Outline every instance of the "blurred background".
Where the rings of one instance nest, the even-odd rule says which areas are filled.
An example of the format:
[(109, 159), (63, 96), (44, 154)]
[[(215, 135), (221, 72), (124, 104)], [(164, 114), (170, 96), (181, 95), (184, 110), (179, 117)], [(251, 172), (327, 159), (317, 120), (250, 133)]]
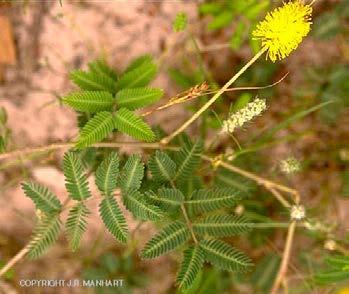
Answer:
[[(70, 141), (75, 138), (78, 132), (75, 113), (62, 105), (59, 98), (73, 88), (68, 76), (71, 70), (84, 67), (94, 58), (103, 57), (117, 70), (123, 70), (132, 58), (149, 53), (159, 62), (160, 73), (153, 84), (166, 90), (164, 100), (205, 81), (213, 88), (223, 85), (259, 48), (250, 33), (261, 18), (282, 1), (260, 0), (184, 1), (99, 1), (57, 0), (47, 1), (20, 0), (0, 2), (0, 152)], [(337, 274), (323, 262), (329, 254), (349, 254), (348, 218), (349, 200), (349, 36), (349, 0), (317, 0), (314, 5), (312, 33), (291, 56), (281, 62), (273, 63), (262, 58), (244, 74), (234, 86), (238, 87), (271, 85), (286, 76), (279, 84), (260, 91), (236, 91), (228, 93), (189, 131), (194, 135), (200, 134), (209, 142), (221, 130), (220, 120), (226, 119), (230, 109), (237, 110), (258, 96), (267, 99), (268, 109), (263, 115), (235, 134), (242, 147), (235, 160), (248, 169), (287, 184), (300, 191), (309, 217), (321, 221), (314, 224), (326, 228), (319, 233), (300, 232), (296, 238), (289, 276), (289, 293), (349, 293), (349, 272), (340, 273), (342, 278), (321, 276), (322, 270)], [(43, 257), (35, 261), (23, 261), (7, 274), (1, 282), (1, 290), (5, 293), (114, 293), (107, 289), (82, 290), (76, 289), (21, 289), (17, 281), (24, 279), (123, 278), (127, 284), (116, 293), (177, 293), (173, 282), (180, 256), (175, 254), (150, 261), (141, 261), (136, 252), (156, 229), (147, 224), (137, 230), (135, 250), (119, 246), (104, 230), (98, 218), (92, 214), (81, 250), (74, 254), (70, 252), (64, 237)], [(26, 244), (35, 223), (35, 210), (31, 202), (24, 196), (19, 184), (26, 179), (38, 180), (49, 187), (63, 200), (66, 196), (61, 161), (63, 152), (59, 151), (0, 163), (0, 267)], [(192, 293), (268, 293), (278, 267), (284, 242), (284, 230), (268, 229), (254, 233), (239, 241), (256, 263), (254, 271), (249, 276), (240, 276), (205, 268), (201, 282)], [(188, 104), (176, 106), (151, 116), (148, 120), (154, 125), (159, 125), (167, 131), (172, 131), (209, 97), (202, 97)], [(254, 196), (239, 208), (249, 212), (254, 218), (285, 219), (269, 195), (256, 187)], [(280, 160), (294, 158), (301, 163), (301, 170), (292, 175), (285, 175), (279, 167)], [(236, 148), (234, 141), (227, 137), (214, 147), (217, 152), (230, 152)], [(180, 12), (182, 21), (177, 19), (177, 27), (183, 25), (184, 31), (178, 32), (173, 27), (173, 22)], [(222, 173), (220, 185), (227, 184), (231, 176)], [(337, 242), (334, 248), (328, 246), (328, 240)], [(129, 218), (131, 230), (137, 225)]]

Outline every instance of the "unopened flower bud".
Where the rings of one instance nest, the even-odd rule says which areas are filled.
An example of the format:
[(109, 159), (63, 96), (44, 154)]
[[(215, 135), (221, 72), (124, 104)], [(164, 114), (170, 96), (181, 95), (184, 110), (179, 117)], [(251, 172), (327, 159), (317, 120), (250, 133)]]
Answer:
[(304, 206), (302, 205), (294, 205), (291, 207), (291, 211), (290, 216), (292, 220), (294, 220), (298, 221), (304, 219), (306, 215)]

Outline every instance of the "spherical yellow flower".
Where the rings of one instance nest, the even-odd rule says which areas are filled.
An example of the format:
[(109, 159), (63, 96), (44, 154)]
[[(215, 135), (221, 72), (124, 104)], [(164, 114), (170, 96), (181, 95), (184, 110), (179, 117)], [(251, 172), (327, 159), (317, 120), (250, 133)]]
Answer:
[(288, 56), (292, 51), (296, 49), (303, 39), (310, 31), (312, 8), (310, 5), (306, 5), (300, 0), (286, 3), (282, 6), (267, 14), (264, 20), (260, 22), (252, 33), (255, 39), (261, 40), (263, 49), (267, 51), (267, 56), (274, 62)]

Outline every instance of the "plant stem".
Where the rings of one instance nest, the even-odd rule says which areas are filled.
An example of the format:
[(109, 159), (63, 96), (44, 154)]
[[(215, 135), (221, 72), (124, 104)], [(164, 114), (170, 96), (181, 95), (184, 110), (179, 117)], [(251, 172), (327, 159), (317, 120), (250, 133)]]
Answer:
[[(20, 250), (12, 259), (5, 264), (5, 266), (0, 269), (0, 278), (10, 269), (21, 260), (24, 258), (29, 251), (30, 249), (29, 244), (31, 243), (28, 243), (25, 247)], [(70, 198), (68, 197), (63, 201), (62, 210), (63, 212), (63, 208), (65, 208), (68, 204), (70, 200)]]
[(165, 145), (169, 143), (172, 139), (183, 131), (193, 122), (217, 100), (221, 95), (223, 93), (253, 64), (265, 51), (266, 50), (262, 49), (244, 66), (218, 91), (208, 102), (204, 105), (189, 119), (181, 126), (178, 129), (168, 136), (162, 139), (160, 142)]
[(239, 174), (254, 181), (263, 186), (269, 191), (280, 201), (282, 205), (286, 207), (290, 207), (292, 205), (277, 191), (282, 191), (291, 194), (294, 198), (295, 202), (298, 203), (299, 201), (299, 194), (296, 190), (280, 184), (271, 181), (252, 173), (235, 166), (227, 163), (220, 160), (218, 162), (211, 158), (205, 155), (200, 156), (205, 160), (215, 164), (217, 166), (221, 166), (229, 170)]
[(282, 205), (287, 208), (290, 208), (291, 206), (289, 202), (276, 190), (272, 188), (269, 189), (269, 190)]
[[(289, 228), (290, 223), (276, 223), (272, 222), (260, 223), (256, 222), (258, 223), (250, 223), (252, 228), (255, 229), (263, 229), (280, 228)], [(300, 227), (305, 227), (304, 224), (301, 223), (297, 225)]]
[(7, 262), (5, 266), (0, 269), (0, 277), (1, 277), (9, 270), (19, 261), (24, 258), (26, 254), (27, 254), (29, 250), (29, 246), (27, 245), (22, 249), (8, 262)]
[(132, 255), (132, 253), (136, 250), (137, 246), (137, 240), (135, 239), (135, 235), (136, 233), (141, 227), (145, 222), (143, 221), (139, 221), (137, 225), (131, 233), (131, 235), (128, 243), (127, 250), (123, 253), (123, 257), (125, 257), (125, 258)]
[(192, 223), (191, 223), (185, 208), (183, 203), (182, 205), (181, 203), (181, 209), (185, 219), (188, 227), (192, 236), (193, 240), (194, 240), (195, 244), (198, 244), (198, 241), (196, 237), (192, 227)]
[[(254, 181), (263, 186), (268, 190), (286, 207), (290, 206), (289, 202), (282, 197), (276, 190), (282, 191), (290, 194), (294, 196), (295, 203), (298, 203), (300, 198), (297, 190), (276, 183), (249, 172), (230, 164), (226, 163), (222, 161), (219, 161), (218, 164), (223, 167), (229, 170), (239, 174)], [(69, 142), (67, 143), (60, 143), (48, 145), (47, 146), (30, 148), (22, 149), (0, 154), (0, 160), (2, 160), (14, 157), (21, 157), (27, 155), (31, 155), (35, 153), (40, 153), (48, 151), (69, 148), (74, 146), (74, 142)], [(150, 143), (128, 142), (107, 142), (103, 143), (98, 143), (93, 145), (93, 147), (100, 148), (118, 148), (126, 146), (137, 147), (146, 149), (165, 149), (169, 150), (178, 151), (180, 147), (174, 146), (164, 146), (159, 143)], [(214, 159), (205, 155), (200, 156), (205, 160), (213, 163)]]
[[(198, 244), (198, 242), (192, 227), (192, 224), (188, 216), (187, 212), (183, 203), (180, 206), (188, 228), (190, 232), (195, 243), (196, 244)], [(176, 189), (175, 184), (173, 180), (170, 180), (170, 183), (173, 189)]]
[[(69, 148), (74, 147), (75, 143), (73, 142), (69, 142), (65, 143), (57, 143), (41, 147), (28, 148), (12, 151), (6, 153), (0, 154), (0, 160), (2, 160), (14, 157), (21, 157), (29, 154), (40, 153), (55, 150)], [(92, 145), (91, 147), (102, 148), (118, 148), (128, 146), (133, 147), (137, 147), (145, 149), (158, 149), (164, 148), (170, 150), (176, 150), (178, 149), (170, 146), (164, 147), (162, 144), (156, 143), (130, 142), (106, 142), (102, 143), (97, 143)]]
[(280, 267), (276, 278), (273, 285), (271, 292), (271, 294), (277, 294), (277, 292), (286, 274), (290, 258), (291, 252), (296, 226), (296, 221), (292, 221), (289, 226), (287, 237), (284, 250)]

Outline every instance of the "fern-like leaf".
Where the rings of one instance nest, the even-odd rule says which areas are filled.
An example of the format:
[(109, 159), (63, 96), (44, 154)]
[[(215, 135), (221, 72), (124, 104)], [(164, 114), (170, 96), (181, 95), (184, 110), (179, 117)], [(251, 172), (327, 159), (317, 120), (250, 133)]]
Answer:
[(87, 177), (84, 171), (84, 169), (81, 161), (77, 154), (73, 152), (67, 152), (64, 157), (63, 162), (63, 167), (65, 178), (65, 186), (71, 198), (78, 201), (84, 200), (90, 197), (91, 195), (89, 190)]
[(203, 186), (202, 179), (200, 176), (194, 175), (184, 180), (184, 179), (178, 182), (177, 184), (178, 188), (182, 191), (183, 195), (185, 195), (185, 199), (190, 200), (192, 195), (194, 191), (202, 188)]
[(183, 258), (180, 269), (178, 273), (176, 281), (180, 289), (185, 290), (189, 288), (193, 283), (202, 268), (204, 261), (204, 252), (200, 246), (196, 245), (197, 246), (192, 246), (187, 249), (183, 252)]
[(238, 191), (233, 188), (215, 188), (208, 190), (202, 189), (194, 191), (190, 200), (185, 201), (186, 204), (190, 206), (194, 213), (207, 212), (235, 205), (237, 200), (241, 199)]
[(150, 203), (148, 203), (146, 198), (143, 194), (138, 191), (132, 191), (126, 194), (123, 198), (125, 206), (135, 217), (141, 220), (146, 220), (157, 221), (163, 218), (164, 216), (163, 212), (156, 206)]
[(22, 188), (26, 196), (30, 198), (34, 203), (37, 209), (38, 209), (46, 213), (46, 214), (50, 214), (58, 212), (61, 210), (62, 206), (58, 198), (50, 191), (45, 187), (39, 184), (32, 182), (28, 182), (26, 183), (22, 183)]
[(343, 255), (331, 255), (325, 257), (325, 262), (327, 265), (336, 269), (348, 270), (349, 272), (349, 256)]
[(71, 80), (83, 90), (96, 91), (106, 91), (111, 93), (115, 93), (116, 91), (116, 82), (111, 78), (107, 76), (94, 73), (95, 72), (87, 72), (80, 70), (76, 70), (71, 72), (70, 76)]
[(148, 142), (154, 141), (155, 135), (149, 126), (149, 125), (144, 122), (141, 118), (136, 115), (131, 111), (125, 108), (122, 108), (116, 112), (114, 119), (114, 127), (120, 131), (131, 136), (136, 139)]
[(137, 66), (132, 67), (134, 68), (128, 70), (121, 76), (117, 82), (117, 88), (118, 90), (122, 89), (129, 88), (143, 87), (147, 85), (153, 80), (157, 73), (157, 67), (153, 62), (149, 61), (146, 61)]
[(119, 107), (124, 107), (130, 110), (135, 110), (157, 102), (163, 95), (163, 90), (158, 88), (138, 87), (140, 88), (129, 88), (118, 91), (115, 97)]
[(171, 210), (177, 208), (182, 204), (184, 200), (184, 196), (181, 192), (180, 190), (171, 188), (161, 188), (156, 193), (149, 191), (147, 194), (148, 198), (150, 199), (156, 204), (164, 210)]
[(33, 233), (33, 235), (29, 244), (29, 250), (27, 255), (30, 259), (34, 259), (40, 257), (49, 247), (55, 243), (58, 237), (60, 231), (61, 223), (59, 219), (59, 215), (55, 214), (56, 215), (49, 215), (44, 217), (38, 224)]
[(131, 61), (124, 72), (125, 73), (129, 72), (140, 66), (144, 63), (152, 63), (153, 61), (153, 57), (151, 55), (147, 54), (145, 54), (137, 57)]
[(189, 239), (190, 235), (189, 231), (186, 225), (179, 221), (175, 221), (177, 222), (172, 223), (164, 228), (149, 241), (147, 243), (141, 253), (141, 258), (148, 259), (155, 258), (173, 250), (185, 243)]
[(70, 209), (66, 223), (66, 229), (69, 242), (71, 247), (73, 251), (75, 251), (79, 248), (81, 240), (83, 234), (86, 230), (87, 223), (86, 219), (90, 212), (89, 211), (86, 206), (82, 203), (78, 203)]
[(137, 190), (140, 188), (144, 174), (144, 165), (139, 155), (131, 155), (128, 159), (123, 168), (119, 177), (119, 179), (118, 183), (121, 189), (123, 194), (126, 194), (128, 191), (133, 190)]
[(119, 173), (119, 158), (117, 153), (115, 152), (111, 152), (102, 162), (97, 169), (95, 174), (96, 178), (96, 184), (98, 188), (103, 194), (108, 196), (112, 194), (116, 188), (117, 186), (117, 177)]
[(128, 231), (126, 221), (123, 214), (118, 205), (115, 199), (111, 195), (103, 198), (102, 202), (100, 203), (99, 210), (101, 218), (106, 227), (111, 234), (118, 240), (123, 243), (127, 242), (128, 235)]
[(205, 259), (213, 265), (219, 268), (230, 271), (247, 271), (253, 264), (249, 257), (235, 248), (224, 242), (220, 240), (214, 239), (204, 240), (200, 242), (200, 246), (203, 250), (205, 254)]
[(111, 110), (112, 106), (113, 106), (114, 100), (113, 96), (108, 92), (104, 91), (84, 91), (82, 92), (74, 92), (67, 95), (62, 98), (63, 103), (69, 106), (78, 111), (89, 112), (93, 113), (105, 110)]
[(198, 166), (200, 163), (200, 156), (203, 149), (203, 145), (201, 141), (199, 141), (193, 144), (187, 140), (184, 145), (179, 152), (175, 153), (175, 157), (174, 158), (177, 165), (177, 169), (175, 177), (175, 180), (181, 180), (186, 179), (192, 176), (193, 172)]
[(80, 137), (76, 143), (77, 148), (87, 147), (106, 138), (109, 133), (113, 130), (114, 126), (113, 121), (113, 117), (111, 113), (103, 111), (104, 112), (99, 112), (91, 119), (87, 122), (83, 128), (80, 133)]
[(96, 74), (100, 75), (104, 75), (110, 78), (115, 81), (117, 80), (117, 75), (115, 71), (111, 68), (109, 67), (105, 61), (105, 60), (100, 58), (88, 64), (90, 71)]
[(245, 233), (251, 231), (251, 224), (246, 218), (242, 216), (232, 215), (209, 215), (199, 222), (193, 223), (193, 228), (195, 233), (203, 235), (209, 235), (215, 237), (221, 237), (237, 235)]
[(254, 182), (243, 177), (243, 176), (236, 174), (234, 174), (230, 171), (221, 167), (222, 168), (218, 168), (215, 174), (214, 182), (215, 186), (222, 187), (229, 187), (234, 188), (238, 190), (244, 195), (249, 195), (256, 187)]
[(334, 269), (336, 270), (331, 270), (323, 271), (319, 272), (314, 275), (314, 281), (315, 283), (324, 285), (329, 284), (336, 285), (343, 281), (348, 281), (349, 277), (349, 271), (347, 270), (342, 270)]
[(176, 165), (175, 163), (165, 152), (161, 151), (156, 151), (151, 157), (148, 162), (148, 165), (152, 175), (155, 181), (159, 182), (163, 182), (167, 181), (170, 182), (174, 178), (176, 170)]

